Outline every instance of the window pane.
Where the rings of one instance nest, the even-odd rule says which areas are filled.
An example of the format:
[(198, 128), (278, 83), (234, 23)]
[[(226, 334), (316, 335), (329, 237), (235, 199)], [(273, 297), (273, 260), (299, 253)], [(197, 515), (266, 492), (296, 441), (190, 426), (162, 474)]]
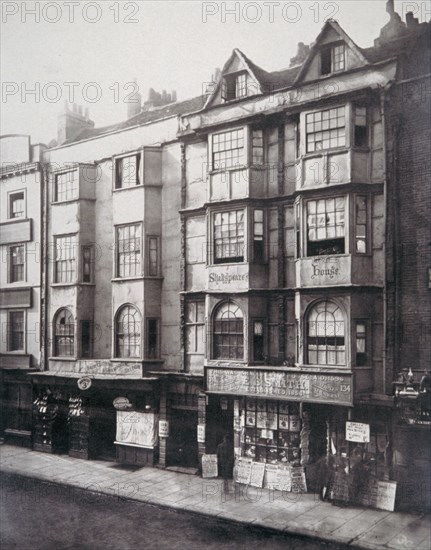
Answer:
[[(306, 130), (307, 146), (307, 152), (312, 152), (316, 150), (345, 146), (345, 107), (323, 111), (313, 114), (313, 119), (307, 114), (307, 126)], [(322, 120), (329, 120), (329, 123), (323, 123)]]
[(241, 211), (233, 211), (222, 214), (220, 223), (214, 225), (214, 259), (215, 263), (225, 263), (231, 261), (243, 261), (244, 235), (244, 226), (243, 219), (244, 213)]
[(341, 311), (335, 303), (329, 302), (323, 302), (313, 307), (308, 314), (307, 327), (307, 341), (308, 361), (310, 364), (333, 365), (341, 365), (345, 364), (344, 343), (344, 319)]

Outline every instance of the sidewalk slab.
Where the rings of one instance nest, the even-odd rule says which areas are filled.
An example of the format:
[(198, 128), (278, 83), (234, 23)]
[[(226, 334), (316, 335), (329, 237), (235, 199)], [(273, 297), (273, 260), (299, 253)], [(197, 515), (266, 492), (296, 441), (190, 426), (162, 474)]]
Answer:
[[(94, 495), (101, 494), (148, 503), (154, 505), (221, 519), (292, 535), (305, 536), (320, 540), (368, 550), (430, 550), (431, 517), (404, 513), (397, 513), (354, 507), (339, 507), (319, 500), (316, 495), (286, 493), (236, 485), (231, 493), (225, 494), (223, 490), (223, 481), (219, 479), (202, 479), (198, 476), (155, 468), (128, 468), (113, 462), (87, 461), (66, 456), (51, 455), (8, 445), (0, 445), (0, 462), (2, 471), (6, 474), (18, 475), (22, 479), (34, 480), (84, 489), (91, 491)], [(17, 483), (17, 490), (22, 490), (22, 486)]]

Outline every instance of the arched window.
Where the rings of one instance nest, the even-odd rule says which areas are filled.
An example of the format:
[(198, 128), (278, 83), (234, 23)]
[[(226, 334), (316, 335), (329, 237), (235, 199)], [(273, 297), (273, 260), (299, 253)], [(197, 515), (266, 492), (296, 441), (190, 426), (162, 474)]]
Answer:
[(244, 356), (244, 340), (243, 315), (241, 310), (238, 306), (231, 302), (227, 302), (222, 304), (216, 311), (214, 318), (213, 343), (213, 359), (230, 359), (243, 360)]
[(75, 336), (74, 333), (75, 326), (72, 313), (67, 308), (63, 308), (56, 314), (54, 326), (54, 356), (59, 357), (74, 357), (74, 340)]
[(141, 317), (138, 311), (134, 306), (126, 305), (121, 308), (117, 314), (115, 326), (115, 356), (121, 358), (141, 358)]
[(307, 338), (308, 364), (329, 365), (346, 365), (345, 346), (345, 324), (343, 315), (338, 305), (332, 302), (321, 302), (312, 307), (308, 315), (307, 322)]

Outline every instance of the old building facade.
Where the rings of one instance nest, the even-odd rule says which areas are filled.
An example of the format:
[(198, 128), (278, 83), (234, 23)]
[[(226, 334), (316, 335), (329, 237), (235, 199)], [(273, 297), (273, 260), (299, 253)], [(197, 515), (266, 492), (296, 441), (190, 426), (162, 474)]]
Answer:
[[(236, 457), (267, 465), (303, 468), (308, 489), (319, 490), (321, 465), (330, 458), (336, 471), (352, 473), (359, 463), (370, 480), (397, 483), (398, 506), (429, 507), (429, 388), (424, 373), (430, 357), (429, 122), (430, 97), (429, 24), (419, 24), (409, 13), (404, 24), (388, 2), (390, 19), (372, 48), (360, 49), (335, 21), (328, 21), (310, 48), (301, 44), (288, 69), (267, 73), (236, 48), (206, 96), (177, 103), (175, 95), (151, 93), (142, 106), (140, 96), (124, 123), (100, 129), (76, 106), (60, 115), (57, 144), (44, 151), (44, 180), (30, 208), (43, 208), (43, 214), (28, 212), (18, 223), (4, 209), (5, 250), (40, 234), (44, 260), (32, 285), (42, 289), (41, 307), (25, 312), (27, 328), (32, 314), (42, 329), (39, 346), (10, 349), (11, 336), (1, 356), (16, 370), (17, 357), (35, 357), (24, 366), (41, 369), (25, 376), (25, 388), (33, 387), (33, 449), (87, 458), (106, 458), (134, 464), (200, 468), (203, 454), (214, 454), (224, 435), (230, 436)], [(39, 297), (24, 305), (21, 283), (9, 281), (2, 292), (6, 325), (19, 327), (13, 314), (39, 303)], [(1, 194), (21, 193), (17, 172), (5, 171)], [(348, 478), (338, 480), (333, 499), (351, 500)], [(366, 431), (365, 440), (355, 441), (346, 432), (347, 421)], [(8, 237), (9, 227), (27, 226), (21, 238)], [(33, 232), (29, 234), (29, 221), (34, 215)]]
[[(302, 47), (289, 69), (273, 74), (260, 69), (239, 50), (234, 50), (203, 110), (181, 117), (182, 137), (186, 167), (183, 178), (182, 223), (184, 265), (182, 284), (183, 359), (186, 370), (203, 372), (207, 407), (201, 411), (200, 422), (205, 425), (206, 438), (199, 451), (213, 453), (226, 432), (232, 436), (236, 457), (273, 465), (304, 466), (309, 487), (319, 488), (319, 466), (324, 456), (333, 457), (335, 467), (352, 473), (359, 458), (369, 480), (398, 481), (398, 504), (411, 503), (413, 493), (420, 506), (429, 506), (424, 488), (431, 482), (423, 467), (430, 459), (429, 425), (402, 427), (394, 414), (393, 380), (396, 372), (409, 368), (418, 388), (430, 352), (429, 339), (397, 341), (406, 306), (406, 330), (414, 330), (418, 310), (429, 317), (426, 275), (429, 263), (429, 216), (424, 211), (429, 205), (429, 185), (425, 185), (424, 158), (429, 155), (425, 110), (429, 111), (429, 64), (429, 24), (421, 25), (409, 14), (405, 25), (389, 4), (390, 20), (372, 48), (360, 49), (333, 20), (326, 23), (311, 49)], [(399, 268), (409, 240), (425, 250), (422, 267), (404, 259), (406, 272)], [(346, 433), (347, 421), (368, 427), (367, 444), (356, 445)], [(332, 498), (349, 500), (348, 480), (341, 480)], [(407, 82), (412, 86), (412, 102), (407, 105), (401, 98)], [(412, 438), (420, 436), (419, 456), (411, 447)], [(412, 355), (403, 351), (409, 342), (417, 351)], [(413, 147), (417, 161), (413, 169), (409, 160)], [(406, 288), (419, 278), (422, 289)], [(418, 121), (416, 137), (413, 141), (413, 118)], [(411, 199), (416, 186), (420, 204)], [(401, 176), (408, 165), (411, 178)], [(404, 218), (400, 201), (409, 209)], [(417, 225), (416, 208), (423, 213)], [(409, 236), (403, 245), (401, 231)]]
[(0, 277), (1, 281), (0, 300), (1, 339), (0, 345), (1, 407), (2, 426), (1, 431), (7, 441), (31, 447), (32, 417), (32, 386), (27, 374), (33, 370), (38, 370), (41, 365), (41, 329), (40, 322), (41, 314), (42, 234), (43, 175), (42, 156), (45, 146), (38, 144), (31, 144), (29, 135), (5, 135), (0, 138), (1, 149), (0, 194), (0, 239), (1, 256)]

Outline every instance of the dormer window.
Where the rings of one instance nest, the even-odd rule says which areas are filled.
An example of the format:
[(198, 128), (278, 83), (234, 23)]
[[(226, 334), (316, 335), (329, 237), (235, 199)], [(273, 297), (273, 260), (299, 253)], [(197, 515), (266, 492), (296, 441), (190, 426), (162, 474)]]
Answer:
[(321, 74), (325, 75), (345, 70), (345, 44), (339, 44), (339, 45), (328, 47), (322, 50), (321, 55)]
[(222, 86), (222, 99), (225, 101), (233, 101), (231, 100), (247, 97), (248, 93), (248, 76), (246, 72), (242, 72), (224, 76)]

